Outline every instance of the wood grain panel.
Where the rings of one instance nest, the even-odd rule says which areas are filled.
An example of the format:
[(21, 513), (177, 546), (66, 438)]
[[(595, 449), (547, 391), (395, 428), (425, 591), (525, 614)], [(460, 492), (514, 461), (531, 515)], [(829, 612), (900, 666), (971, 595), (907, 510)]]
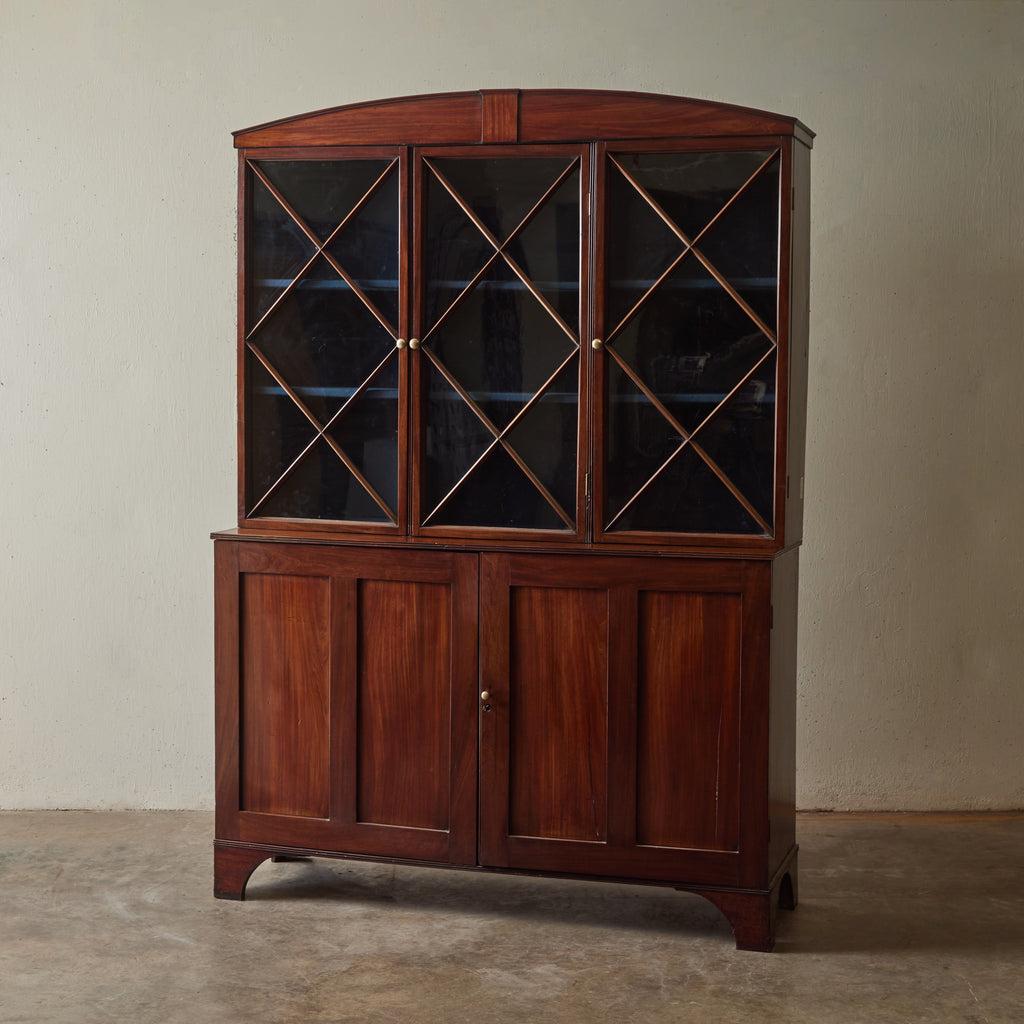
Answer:
[(361, 580), (359, 586), (357, 729), (357, 821), (362, 822), (441, 830), (449, 825), (451, 714), (451, 684), (450, 586), (429, 583)]
[(608, 593), (599, 590), (540, 587), (512, 589), (510, 611), (510, 729), (509, 828), (512, 835), (596, 841), (603, 841), (607, 834), (607, 771), (608, 767), (607, 692), (608, 664)]
[(670, 95), (592, 90), (523, 90), (520, 95), (519, 140), (523, 142), (700, 136), (777, 134), (795, 134), (809, 145), (814, 135), (795, 118), (749, 108)]
[(637, 841), (646, 845), (713, 850), (737, 850), (738, 839), (739, 717), (741, 600), (739, 595), (649, 591), (639, 593), (639, 650), (637, 776)]
[(242, 648), (241, 714), (241, 809), (272, 814), (327, 818), (329, 811), (329, 719), (330, 715), (329, 582), (323, 577), (258, 574), (242, 576), (241, 644)]
[(476, 143), (481, 139), (481, 97), (478, 91), (393, 98), (374, 102), (353, 104), (314, 112), (256, 126), (233, 133), (235, 148), (283, 146)]

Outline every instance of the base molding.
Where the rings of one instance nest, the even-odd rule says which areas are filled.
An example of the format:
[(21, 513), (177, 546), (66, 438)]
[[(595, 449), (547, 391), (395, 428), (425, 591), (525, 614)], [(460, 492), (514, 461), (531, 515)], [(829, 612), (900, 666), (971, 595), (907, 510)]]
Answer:
[(690, 885), (676, 881), (662, 881), (576, 874), (562, 874), (478, 865), (461, 865), (406, 860), (340, 852), (257, 844), (245, 844), (232, 841), (216, 841), (214, 845), (214, 896), (219, 899), (244, 901), (246, 885), (255, 869), (268, 859), (274, 862), (303, 862), (315, 857), (430, 867), (466, 871), (561, 878), (572, 880), (667, 887), (701, 896), (717, 907), (730, 923), (739, 950), (770, 952), (774, 947), (778, 908), (794, 910), (798, 900), (798, 845), (792, 847), (766, 890)]

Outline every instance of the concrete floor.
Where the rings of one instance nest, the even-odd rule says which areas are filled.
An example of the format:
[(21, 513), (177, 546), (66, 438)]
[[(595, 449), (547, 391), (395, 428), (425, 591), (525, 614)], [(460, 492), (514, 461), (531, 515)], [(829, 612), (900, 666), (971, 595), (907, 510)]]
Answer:
[(658, 1022), (857, 1024), (1024, 1021), (1024, 816), (800, 816), (801, 907), (781, 920), (776, 954), (736, 953), (726, 921), (702, 899), (668, 890), (382, 866), (338, 861), (263, 865), (253, 874), (246, 903), (215, 901), (211, 895), (211, 819), (198, 813), (8, 812), (0, 815), (0, 1022), (164, 1024), (338, 1022)]

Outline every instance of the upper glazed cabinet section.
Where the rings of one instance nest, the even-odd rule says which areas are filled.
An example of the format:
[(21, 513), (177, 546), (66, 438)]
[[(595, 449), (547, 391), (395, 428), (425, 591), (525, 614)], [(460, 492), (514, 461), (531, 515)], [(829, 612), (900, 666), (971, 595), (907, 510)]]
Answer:
[(644, 94), (504, 90), (406, 98), (337, 108), (236, 132), (240, 155), (240, 526), (322, 529), (450, 541), (628, 544), (770, 552), (799, 541), (800, 508), (788, 491), (792, 473), (802, 474), (806, 288), (807, 129), (792, 118), (721, 104)]

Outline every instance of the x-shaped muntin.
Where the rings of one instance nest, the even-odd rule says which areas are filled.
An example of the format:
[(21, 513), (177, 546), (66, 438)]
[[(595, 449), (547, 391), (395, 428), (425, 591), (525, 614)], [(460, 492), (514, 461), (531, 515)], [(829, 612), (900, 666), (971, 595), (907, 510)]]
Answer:
[(398, 350), (392, 347), (366, 378), (323, 425), (252, 340), (264, 323), (294, 289), (320, 256), (324, 258), (394, 340), (398, 336), (396, 331), (354, 280), (327, 249), (343, 229), (363, 208), (377, 188), (399, 162), (396, 156), (387, 165), (353, 207), (322, 242), (266, 175), (256, 162), (247, 161), (249, 167), (286, 213), (315, 247), (314, 253), (248, 332), (245, 341), (247, 347), (315, 429), (314, 436), (271, 485), (261, 498), (249, 509), (248, 516), (255, 514), (322, 437), (334, 453), (393, 523), (397, 516), (328, 431), (359, 396), (363, 394), (376, 376)]
[[(441, 172), (430, 160), (424, 159), (424, 163), (474, 226), (494, 250), (483, 265), (424, 335), (420, 349), (449, 385), (470, 408), (491, 435), (493, 439), (422, 522), (425, 527), (464, 483), (471, 474), (498, 445), (503, 448), (570, 530), (575, 528), (575, 522), (508, 441), (508, 436), (523, 417), (540, 399), (558, 376), (578, 353), (580, 347), (578, 337), (510, 255), (506, 249), (575, 169), (580, 157), (574, 157), (532, 206), (503, 242), (499, 242)], [(567, 336), (573, 347), (568, 355), (504, 428), (499, 430), (432, 350), (425, 345), (449, 316), (476, 287), (484, 275), (499, 258), (503, 259), (519, 280)]]
[[(603, 528), (608, 531), (649, 488), (668, 466), (687, 446), (692, 448), (767, 535), (771, 533), (771, 526), (705, 450), (693, 439), (751, 378), (778, 347), (777, 336), (697, 247), (698, 243), (745, 192), (764, 170), (774, 162), (780, 151), (776, 149), (759, 165), (706, 225), (691, 240), (615, 156), (609, 154), (610, 161), (683, 245), (683, 249), (670, 263), (605, 338), (604, 349), (683, 440)], [(612, 342), (678, 265), (691, 253), (769, 340), (769, 347), (738, 382), (692, 431), (688, 431), (613, 347)]]

